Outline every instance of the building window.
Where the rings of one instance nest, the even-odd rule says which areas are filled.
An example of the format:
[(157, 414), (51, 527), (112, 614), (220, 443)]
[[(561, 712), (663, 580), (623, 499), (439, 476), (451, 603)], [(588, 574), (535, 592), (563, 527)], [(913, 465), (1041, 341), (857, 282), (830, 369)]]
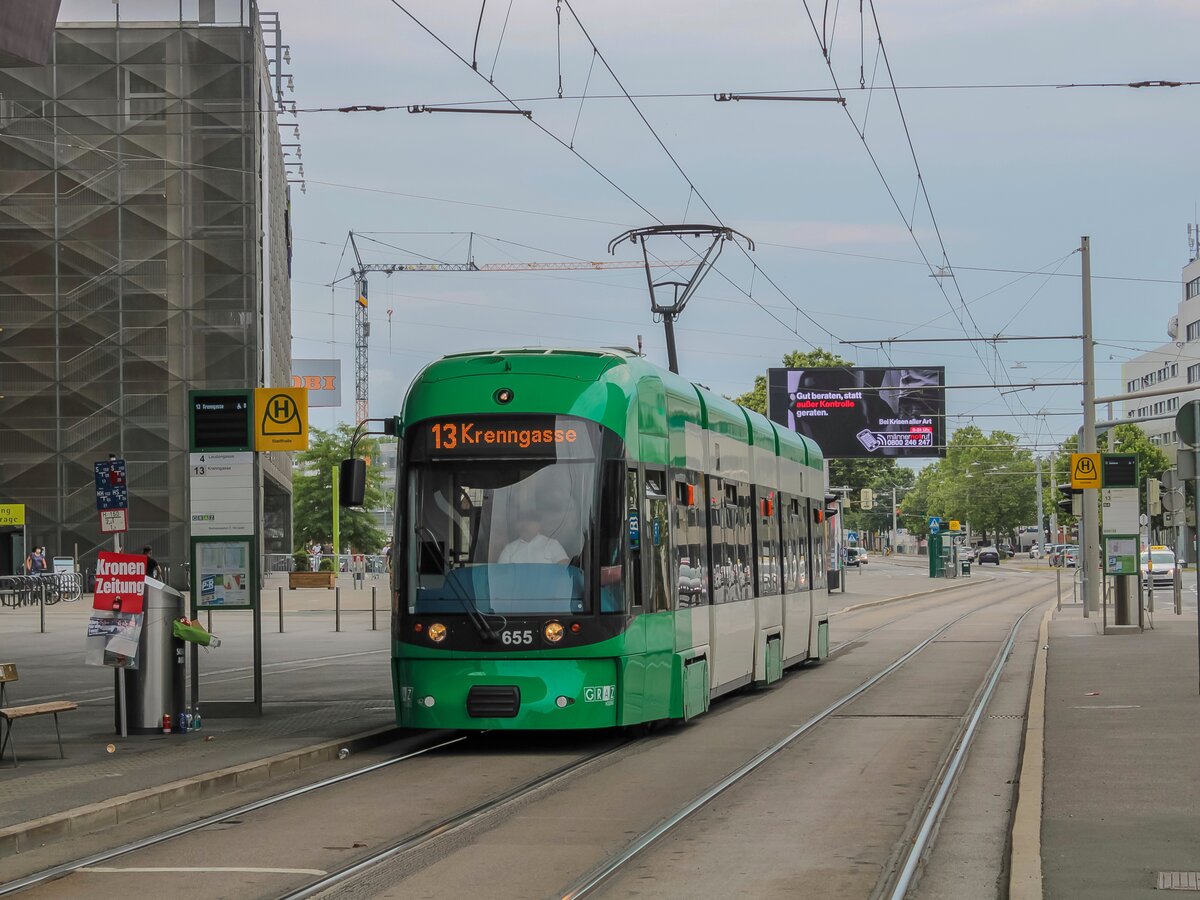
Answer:
[(1185, 290), (1185, 299), (1189, 299), (1198, 295), (1200, 295), (1200, 276), (1186, 283)]
[(1188, 367), (1187, 372), (1187, 380), (1188, 384), (1200, 381), (1200, 364), (1193, 364)]
[(1189, 341), (1197, 340), (1200, 336), (1200, 320), (1187, 324), (1186, 333), (1186, 340)]
[(160, 86), (125, 68), (125, 116), (129, 124), (166, 123), (166, 93)]

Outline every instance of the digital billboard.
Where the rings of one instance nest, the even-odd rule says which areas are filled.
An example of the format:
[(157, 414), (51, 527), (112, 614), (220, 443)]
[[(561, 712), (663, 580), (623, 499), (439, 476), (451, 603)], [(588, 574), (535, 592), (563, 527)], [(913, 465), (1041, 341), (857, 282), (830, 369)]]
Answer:
[(945, 456), (945, 424), (944, 367), (917, 367), (907, 368), (842, 366), (823, 368), (773, 368), (768, 370), (768, 410), (771, 420), (816, 442), (826, 458), (904, 458)]

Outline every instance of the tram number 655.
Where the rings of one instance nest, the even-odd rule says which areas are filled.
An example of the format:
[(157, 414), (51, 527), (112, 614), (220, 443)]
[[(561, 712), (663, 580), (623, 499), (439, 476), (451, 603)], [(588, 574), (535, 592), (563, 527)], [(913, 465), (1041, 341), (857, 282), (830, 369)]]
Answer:
[(506, 645), (527, 645), (533, 643), (533, 630), (506, 630), (501, 633), (501, 642)]

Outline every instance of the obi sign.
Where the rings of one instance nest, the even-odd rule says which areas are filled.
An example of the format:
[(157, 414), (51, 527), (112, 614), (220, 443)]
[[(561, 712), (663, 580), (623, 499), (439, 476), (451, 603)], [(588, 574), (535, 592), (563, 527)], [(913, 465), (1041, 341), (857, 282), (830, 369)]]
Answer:
[(337, 407), (341, 405), (341, 361), (337, 359), (293, 359), (292, 364), (292, 386), (296, 388), (305, 388), (308, 392), (307, 398), (309, 407)]
[(147, 564), (147, 557), (143, 555), (99, 552), (97, 563), (93, 607), (98, 610), (115, 611), (127, 614), (139, 614), (143, 612), (143, 602)]

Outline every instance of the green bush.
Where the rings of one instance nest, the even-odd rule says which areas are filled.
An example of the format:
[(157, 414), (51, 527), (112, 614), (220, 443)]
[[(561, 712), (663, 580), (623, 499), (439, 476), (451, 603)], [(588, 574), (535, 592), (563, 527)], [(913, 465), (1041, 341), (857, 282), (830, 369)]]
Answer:
[(334, 572), (334, 559), (330, 556), (322, 556), (319, 566), (319, 571), (324, 572)]
[(310, 568), (310, 558), (308, 553), (302, 550), (298, 550), (292, 555), (293, 565), (293, 571), (297, 572), (308, 571)]

